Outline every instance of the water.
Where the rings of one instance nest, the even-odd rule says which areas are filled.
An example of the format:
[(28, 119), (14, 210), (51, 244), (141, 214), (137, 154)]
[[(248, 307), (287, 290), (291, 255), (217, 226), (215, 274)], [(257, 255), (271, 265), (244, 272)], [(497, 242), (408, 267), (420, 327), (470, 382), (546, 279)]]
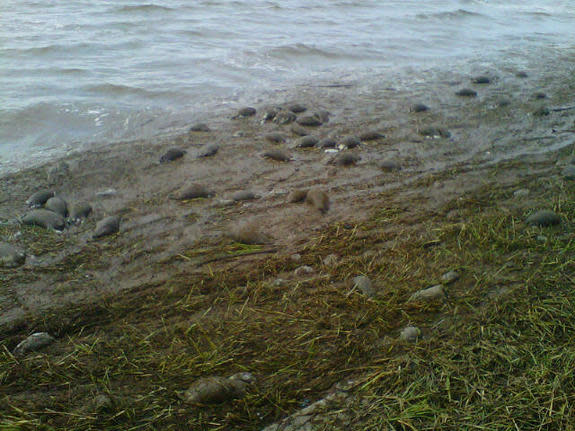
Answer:
[(145, 137), (185, 126), (207, 111), (250, 102), (266, 91), (290, 88), (297, 84), (374, 76), (403, 67), (431, 67), (463, 60), (523, 62), (551, 49), (571, 48), (575, 39), (575, 2), (543, 0), (331, 0), (199, 0), (150, 0), (146, 3), (129, 0), (91, 1), (3, 0), (0, 4), (0, 172), (6, 172), (90, 143)]

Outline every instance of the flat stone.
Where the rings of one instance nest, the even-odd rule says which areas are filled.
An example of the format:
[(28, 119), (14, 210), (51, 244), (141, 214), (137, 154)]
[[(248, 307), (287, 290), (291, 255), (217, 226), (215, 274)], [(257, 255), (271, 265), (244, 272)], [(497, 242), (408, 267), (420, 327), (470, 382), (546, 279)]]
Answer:
[(207, 124), (203, 123), (198, 123), (190, 127), (190, 132), (210, 132), (211, 130), (209, 126)]
[(278, 144), (282, 144), (286, 142), (286, 138), (283, 134), (279, 133), (269, 133), (264, 136), (265, 140), (271, 143)]
[(160, 163), (165, 163), (173, 161), (182, 158), (186, 153), (186, 151), (182, 149), (178, 148), (169, 148), (160, 158)]
[(22, 219), (22, 223), (26, 225), (30, 225), (43, 227), (47, 229), (53, 229), (61, 231), (65, 228), (65, 219), (60, 215), (49, 210), (41, 209), (37, 209), (31, 211), (25, 215)]
[(309, 135), (300, 138), (296, 140), (295, 145), (298, 148), (309, 148), (313, 147), (317, 145), (319, 141), (317, 137)]
[(69, 213), (69, 217), (72, 221), (76, 222), (82, 220), (80, 219), (87, 218), (92, 212), (92, 208), (91, 204), (87, 202), (82, 201), (76, 203), (71, 206)]
[(307, 275), (311, 275), (311, 274), (315, 273), (315, 271), (312, 267), (305, 265), (297, 268), (294, 272), (295, 276), (299, 277)]
[(567, 166), (562, 170), (561, 175), (567, 180), (575, 180), (575, 165), (570, 165), (568, 166)]
[(342, 167), (350, 166), (354, 165), (361, 160), (361, 157), (358, 155), (350, 153), (344, 153), (336, 156), (332, 163), (336, 165), (337, 166), (344, 166)]
[(25, 263), (26, 258), (26, 254), (21, 249), (10, 244), (4, 242), (0, 242), (0, 267), (8, 268), (12, 268), (17, 267)]
[(526, 223), (533, 226), (546, 227), (561, 224), (561, 217), (554, 212), (549, 210), (542, 210), (536, 212), (531, 215), (526, 219)]
[(115, 233), (119, 232), (120, 220), (120, 216), (110, 216), (101, 220), (97, 223), (93, 235), (92, 233), (92, 238), (95, 239), (115, 234)]
[(441, 276), (441, 282), (445, 284), (450, 284), (456, 281), (460, 278), (460, 274), (456, 271), (449, 271)]
[(58, 196), (54, 196), (47, 201), (45, 205), (45, 209), (55, 212), (63, 217), (67, 217), (68, 213), (68, 208), (67, 204), (65, 200)]
[(313, 114), (305, 115), (297, 119), (297, 123), (300, 125), (310, 127), (317, 127), (322, 125), (323, 123), (320, 116), (316, 113)]
[(262, 157), (270, 159), (275, 161), (288, 162), (291, 160), (291, 157), (282, 151), (280, 150), (270, 150), (263, 153), (262, 152)]
[(410, 297), (409, 302), (418, 301), (432, 301), (445, 299), (446, 295), (444, 289), (442, 285), (436, 285), (416, 292)]
[(472, 81), (475, 84), (489, 84), (491, 83), (491, 79), (489, 77), (481, 75), (473, 78)]
[(475, 97), (477, 96), (477, 92), (471, 89), (465, 88), (460, 90), (455, 93), (457, 96), (464, 97)]
[(204, 158), (211, 157), (217, 154), (219, 150), (220, 146), (214, 143), (210, 143), (212, 144), (207, 144), (202, 147), (199, 149), (197, 157), (200, 158)]
[(218, 404), (242, 397), (247, 391), (257, 381), (251, 373), (243, 372), (235, 374), (228, 378), (217, 376), (200, 378), (185, 391), (178, 394), (183, 401), (187, 403), (199, 405), (204, 404)]
[(36, 351), (53, 343), (55, 340), (52, 336), (45, 332), (39, 332), (31, 335), (17, 345), (13, 352), (15, 356), (21, 356), (26, 354), (30, 352)]
[(237, 201), (241, 201), (252, 200), (257, 199), (257, 198), (256, 194), (251, 191), (245, 190), (247, 191), (239, 191), (235, 193), (232, 195), (232, 199), (237, 202)]
[(304, 106), (296, 103), (296, 104), (291, 105), (289, 108), (290, 111), (296, 113), (296, 114), (301, 113), (306, 111), (308, 109)]
[(373, 288), (372, 282), (369, 277), (362, 275), (356, 276), (353, 280), (354, 286), (354, 290), (358, 290), (366, 296), (370, 298), (374, 297), (376, 292)]
[(51, 197), (55, 196), (55, 192), (52, 190), (40, 190), (31, 195), (26, 201), (27, 205), (32, 208), (39, 208), (43, 206)]
[(400, 339), (407, 342), (412, 342), (412, 343), (417, 341), (421, 334), (421, 333), (420, 329), (414, 326), (408, 326), (404, 328), (403, 328), (400, 333)]
[(385, 135), (381, 134), (380, 132), (373, 130), (369, 130), (360, 134), (359, 139), (362, 141), (370, 141), (377, 140), (385, 138)]
[(205, 186), (201, 184), (196, 183), (192, 183), (192, 184), (185, 186), (177, 192), (171, 195), (170, 194), (170, 198), (176, 200), (188, 200), (200, 198), (207, 198), (211, 197), (215, 194)]

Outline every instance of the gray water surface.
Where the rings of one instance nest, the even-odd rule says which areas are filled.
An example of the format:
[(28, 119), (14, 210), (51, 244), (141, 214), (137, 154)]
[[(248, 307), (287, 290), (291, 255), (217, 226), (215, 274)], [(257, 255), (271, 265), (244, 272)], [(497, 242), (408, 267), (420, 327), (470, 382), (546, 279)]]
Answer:
[(4, 0), (0, 3), (0, 172), (10, 171), (89, 143), (147, 137), (186, 125), (207, 112), (261, 100), (262, 95), (275, 89), (289, 89), (297, 85), (353, 79), (372, 79), (381, 74), (406, 68), (449, 67), (467, 60), (487, 64), (506, 62), (522, 67), (536, 64), (542, 52), (573, 47), (575, 38), (575, 2), (542, 0), (408, 0), (388, 1), (366, 0), (211, 0), (195, 1), (171, 0), (140, 2), (129, 0), (92, 1)]

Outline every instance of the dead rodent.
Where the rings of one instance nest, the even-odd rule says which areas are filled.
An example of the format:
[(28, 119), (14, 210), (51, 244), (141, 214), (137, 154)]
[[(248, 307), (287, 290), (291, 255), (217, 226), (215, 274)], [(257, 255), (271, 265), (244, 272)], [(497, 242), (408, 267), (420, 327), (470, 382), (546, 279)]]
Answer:
[(306, 197), (305, 202), (318, 210), (322, 213), (326, 213), (330, 207), (330, 203), (328, 195), (324, 191), (317, 189), (310, 189), (307, 193)]

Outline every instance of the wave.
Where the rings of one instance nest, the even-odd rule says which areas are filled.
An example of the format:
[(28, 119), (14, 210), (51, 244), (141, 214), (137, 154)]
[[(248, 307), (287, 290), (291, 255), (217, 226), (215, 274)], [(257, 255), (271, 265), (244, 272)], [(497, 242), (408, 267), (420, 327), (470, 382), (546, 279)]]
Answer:
[(284, 45), (272, 48), (267, 51), (267, 56), (283, 59), (289, 59), (307, 57), (317, 57), (327, 59), (356, 58), (359, 57), (348, 52), (343, 53), (332, 51), (301, 43), (294, 44)]
[(124, 13), (141, 12), (149, 12), (164, 11), (162, 12), (170, 11), (174, 11), (175, 9), (165, 6), (158, 5), (151, 3), (148, 4), (123, 6), (115, 10), (118, 12)]
[(448, 20), (458, 20), (465, 19), (473, 17), (484, 18), (487, 16), (477, 12), (470, 11), (465, 9), (458, 9), (454, 11), (446, 11), (431, 13), (417, 14), (416, 18), (420, 19), (431, 20), (441, 20), (439, 21)]

